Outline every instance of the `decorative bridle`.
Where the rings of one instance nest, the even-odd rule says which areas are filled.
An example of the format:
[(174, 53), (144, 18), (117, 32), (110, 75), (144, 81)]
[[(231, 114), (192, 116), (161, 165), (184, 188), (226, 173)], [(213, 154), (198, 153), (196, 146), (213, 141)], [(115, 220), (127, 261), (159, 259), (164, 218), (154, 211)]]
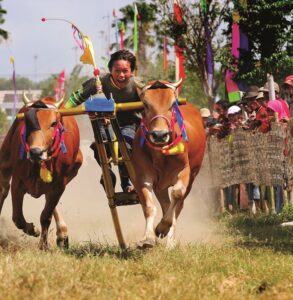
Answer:
[[(52, 162), (51, 164), (52, 158), (56, 158), (60, 150), (61, 150), (64, 155), (67, 151), (64, 140), (64, 134), (65, 130), (59, 116), (57, 121), (51, 141), (51, 142), (47, 149), (43, 150), (43, 152), (47, 151), (47, 158), (41, 160), (40, 165), (40, 177), (45, 183), (49, 183), (53, 181), (52, 172)], [(20, 138), (21, 142), (20, 153), (20, 158), (24, 160), (25, 153), (29, 154), (30, 147), (27, 141), (27, 128), (25, 120), (24, 121), (20, 128)], [(64, 100), (62, 99), (59, 101), (52, 105), (39, 101), (44, 106), (41, 108), (36, 108), (36, 112), (38, 110), (46, 109), (57, 110)], [(28, 109), (33, 106), (37, 102), (30, 101), (24, 96), (24, 101)], [(46, 163), (49, 163), (51, 170), (48, 169)]]
[[(57, 156), (60, 150), (61, 148), (61, 150), (64, 154), (67, 153), (66, 147), (64, 141), (64, 134), (65, 130), (60, 120), (59, 120), (56, 125), (54, 129), (54, 133), (52, 137), (51, 142), (48, 148), (42, 151), (47, 151), (48, 155), (48, 156), (46, 160), (49, 160)], [(25, 153), (29, 153), (30, 149), (29, 145), (27, 142), (27, 133), (25, 121), (20, 128), (20, 136), (21, 142), (20, 155), (21, 159), (24, 159), (24, 155)]]
[[(185, 124), (182, 114), (179, 108), (179, 103), (177, 97), (172, 106), (171, 117), (170, 122), (168, 118), (163, 115), (156, 115), (149, 121), (146, 120), (146, 118), (142, 118), (140, 125), (141, 132), (142, 134), (140, 140), (140, 145), (142, 148), (145, 143), (149, 147), (155, 150), (161, 151), (164, 155), (170, 155), (172, 151), (169, 150), (173, 149), (181, 143), (182, 137), (186, 143), (188, 139), (186, 131)], [(172, 137), (171, 142), (166, 145), (162, 146), (157, 146), (153, 144), (148, 140), (148, 136), (150, 132), (149, 128), (152, 122), (159, 118), (164, 119), (167, 124), (169, 133)], [(177, 87), (171, 84), (161, 82), (157, 80), (154, 84), (145, 86), (142, 89), (142, 93), (149, 89), (164, 88), (171, 88), (175, 92)], [(184, 145), (183, 148), (181, 146), (181, 151), (173, 151), (172, 155), (173, 154), (178, 154), (184, 152)], [(179, 127), (179, 134), (176, 133), (175, 126), (176, 122)]]

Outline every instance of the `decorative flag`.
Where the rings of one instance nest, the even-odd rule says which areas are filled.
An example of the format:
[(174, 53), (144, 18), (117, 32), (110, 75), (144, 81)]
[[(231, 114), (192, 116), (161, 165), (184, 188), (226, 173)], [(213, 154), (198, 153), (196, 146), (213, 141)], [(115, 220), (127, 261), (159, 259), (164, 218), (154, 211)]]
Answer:
[(238, 61), (239, 57), (240, 39), (240, 32), (239, 25), (240, 24), (234, 23), (232, 25), (232, 44), (231, 53), (234, 58)]
[[(93, 66), (94, 68), (94, 72), (93, 72), (95, 76), (98, 76), (100, 72), (99, 69), (97, 69), (94, 56), (94, 51), (92, 43), (89, 37), (85, 35), (71, 22), (65, 19), (53, 18), (41, 18), (42, 22), (53, 20), (62, 21), (71, 24), (73, 31), (73, 36), (79, 48), (84, 51), (81, 57), (80, 56), (80, 61), (84, 63), (85, 64), (89, 64)], [(78, 34), (78, 37), (76, 37), (76, 34)]]
[(13, 70), (12, 77), (13, 86), (14, 92), (14, 97), (12, 113), (12, 122), (14, 121), (16, 114), (16, 109), (18, 101), (16, 85), (16, 78), (15, 65), (15, 61), (13, 56), (10, 57), (10, 62), (12, 65)]
[(211, 43), (211, 37), (207, 19), (206, 18), (205, 22), (206, 44), (207, 42), (206, 49), (206, 62), (207, 66), (208, 84), (209, 87), (212, 91), (213, 85), (213, 55)]
[(115, 9), (113, 9), (112, 14), (114, 19), (115, 27), (115, 33), (116, 47), (118, 51), (119, 49), (118, 34), (118, 23), (116, 14)]
[[(239, 26), (240, 16), (238, 11), (234, 10), (232, 14), (233, 23), (232, 26), (232, 40), (231, 55), (234, 62), (232, 66), (236, 68), (240, 57), (240, 50), (239, 52), (241, 40), (240, 39), (240, 28)], [(234, 76), (235, 76), (234, 72), (231, 70), (227, 70), (225, 79), (226, 85), (226, 89), (228, 94), (228, 98), (229, 102), (236, 102), (240, 100), (241, 100), (241, 94), (240, 89), (238, 85), (234, 80)]]
[(164, 38), (164, 42), (163, 57), (163, 62), (164, 74), (166, 77), (168, 66), (168, 55), (167, 42), (167, 38), (165, 34)]
[(55, 87), (55, 96), (56, 100), (60, 100), (64, 95), (65, 79), (65, 72), (66, 71), (62, 70), (59, 75), (58, 77), (58, 81)]
[(120, 49), (124, 49), (124, 39), (125, 27), (124, 22), (120, 21), (122, 22), (119, 22), (119, 26), (120, 40)]
[(206, 0), (200, 0), (200, 6), (203, 14), (206, 15), (207, 11), (207, 5)]
[[(183, 82), (185, 78), (184, 61), (184, 49), (182, 48), (178, 45), (178, 41), (175, 41), (175, 73), (176, 81), (178, 81), (181, 77)], [(180, 25), (183, 21), (182, 10), (178, 3), (178, 0), (174, 0), (174, 14), (175, 22)], [(181, 87), (179, 87), (178, 90), (179, 93), (181, 88)]]
[(133, 39), (134, 51), (137, 56), (138, 52), (138, 12), (136, 4), (134, 4), (134, 24), (133, 35)]

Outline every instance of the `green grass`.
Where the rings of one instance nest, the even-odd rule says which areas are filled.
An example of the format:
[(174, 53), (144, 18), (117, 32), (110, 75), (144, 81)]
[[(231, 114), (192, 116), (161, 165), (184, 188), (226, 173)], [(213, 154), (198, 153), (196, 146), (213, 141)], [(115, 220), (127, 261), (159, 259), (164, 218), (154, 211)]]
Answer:
[[(276, 225), (280, 222), (280, 216), (270, 217), (261, 216), (255, 217), (250, 217), (242, 215), (226, 216), (217, 221), (218, 235), (222, 238), (213, 243), (202, 243), (179, 246), (172, 250), (167, 250), (160, 246), (148, 251), (141, 251), (133, 248), (123, 252), (117, 246), (94, 243), (72, 245), (69, 250), (62, 252), (53, 247), (49, 252), (42, 252), (35, 249), (35, 245), (27, 244), (23, 247), (18, 240), (3, 244), (0, 250), (0, 299), (184, 299), (293, 299), (293, 229)], [(271, 222), (272, 218), (278, 221)]]

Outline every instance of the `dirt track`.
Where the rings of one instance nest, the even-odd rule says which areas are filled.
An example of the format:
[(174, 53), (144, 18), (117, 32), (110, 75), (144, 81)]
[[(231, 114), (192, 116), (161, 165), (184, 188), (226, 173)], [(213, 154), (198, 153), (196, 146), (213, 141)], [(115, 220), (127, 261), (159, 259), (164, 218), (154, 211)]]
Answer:
[[(87, 241), (116, 242), (116, 238), (112, 221), (105, 194), (99, 183), (100, 175), (100, 169), (93, 157), (93, 152), (88, 148), (93, 139), (91, 131), (91, 126), (86, 116), (78, 118), (79, 125), (81, 130), (81, 146), (84, 157), (84, 162), (77, 177), (69, 184), (59, 204), (59, 207), (65, 219), (69, 229), (70, 239), (77, 242)], [(179, 218), (177, 225), (177, 239), (182, 242), (207, 241), (214, 239), (214, 227), (211, 223), (210, 218), (210, 211), (211, 197), (208, 192), (208, 171), (205, 162), (199, 175), (196, 179), (191, 193), (185, 201), (185, 206)], [(127, 241), (136, 242), (142, 237), (144, 228), (144, 218), (140, 204), (135, 206), (119, 207), (118, 210), (124, 236)], [(0, 228), (0, 237), (7, 234), (21, 239), (28, 239), (37, 242), (37, 239), (25, 237), (21, 231), (17, 230), (11, 220), (11, 198), (9, 194), (4, 204), (1, 217)], [(40, 213), (44, 205), (44, 197), (36, 199), (26, 195), (24, 202), (24, 214), (28, 222), (34, 222), (39, 228), (39, 219)], [(50, 235), (51, 239), (55, 240), (55, 224), (52, 222)], [(157, 219), (159, 221), (161, 217), (161, 212), (159, 209)], [(117, 186), (119, 189), (119, 181)]]

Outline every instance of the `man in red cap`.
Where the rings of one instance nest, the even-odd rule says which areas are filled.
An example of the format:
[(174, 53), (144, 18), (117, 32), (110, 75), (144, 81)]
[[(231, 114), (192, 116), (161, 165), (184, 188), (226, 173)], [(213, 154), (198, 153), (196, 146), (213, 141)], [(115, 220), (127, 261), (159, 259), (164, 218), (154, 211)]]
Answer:
[(291, 116), (293, 112), (293, 75), (290, 75), (286, 77), (283, 84), (285, 95), (286, 93), (286, 99), (288, 104), (289, 104)]

